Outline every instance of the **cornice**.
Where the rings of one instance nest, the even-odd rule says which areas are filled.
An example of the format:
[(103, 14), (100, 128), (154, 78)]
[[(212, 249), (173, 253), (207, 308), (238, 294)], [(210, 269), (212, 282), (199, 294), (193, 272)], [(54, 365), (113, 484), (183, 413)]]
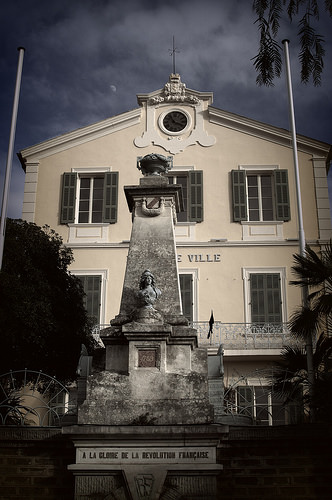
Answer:
[[(209, 119), (211, 123), (229, 128), (233, 130), (257, 137), (266, 140), (291, 148), (292, 146), (290, 132), (285, 129), (280, 128), (235, 114), (210, 106), (208, 107)], [(327, 159), (331, 149), (331, 145), (302, 135), (297, 135), (297, 147), (299, 151)]]
[(24, 149), (20, 151), (19, 155), (22, 165), (27, 160), (30, 162), (35, 161), (84, 143), (101, 137), (139, 123), (141, 114), (141, 110), (138, 108), (135, 109), (82, 128), (77, 129), (73, 131)]

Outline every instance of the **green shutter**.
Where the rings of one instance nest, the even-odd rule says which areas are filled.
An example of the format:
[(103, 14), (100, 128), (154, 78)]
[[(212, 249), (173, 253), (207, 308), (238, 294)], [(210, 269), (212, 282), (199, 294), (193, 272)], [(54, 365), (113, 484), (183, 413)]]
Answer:
[(93, 320), (94, 323), (100, 323), (100, 315), (101, 293), (101, 275), (81, 275), (77, 277), (81, 280), (85, 294), (84, 301), (84, 306), (87, 312), (89, 317)]
[(233, 207), (233, 221), (238, 222), (243, 220), (247, 220), (247, 214), (246, 191), (246, 174), (244, 170), (232, 170), (231, 174), (232, 178)]
[(76, 191), (77, 177), (77, 173), (63, 173), (62, 194), (60, 220), (60, 224), (74, 223), (75, 219), (75, 213)]
[(103, 222), (107, 222), (113, 224), (117, 222), (117, 216), (118, 194), (118, 172), (109, 172), (105, 174), (104, 188), (103, 211)]
[(197, 171), (189, 171), (188, 202), (188, 217), (189, 221), (194, 222), (203, 222), (203, 171), (199, 170)]
[(182, 307), (183, 315), (187, 318), (189, 322), (193, 322), (193, 295), (192, 278), (192, 274), (179, 274), (180, 283), (181, 297), (182, 303)]
[(289, 199), (288, 176), (288, 170), (275, 170), (274, 173), (275, 195), (276, 203), (276, 220), (281, 221), (290, 221), (290, 204)]
[(251, 322), (260, 324), (265, 323), (280, 323), (282, 319), (281, 289), (280, 284), (280, 277), (279, 273), (250, 273), (250, 288), (251, 310)]

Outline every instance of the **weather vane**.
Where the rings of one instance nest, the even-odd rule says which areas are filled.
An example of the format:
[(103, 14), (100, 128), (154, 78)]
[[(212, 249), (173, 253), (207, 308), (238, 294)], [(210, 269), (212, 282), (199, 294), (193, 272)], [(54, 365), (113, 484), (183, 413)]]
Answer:
[(173, 48), (171, 49), (169, 49), (170, 55), (173, 59), (173, 74), (176, 74), (176, 68), (175, 64), (176, 60), (176, 53), (179, 53), (179, 51), (175, 46), (175, 38), (173, 35)]

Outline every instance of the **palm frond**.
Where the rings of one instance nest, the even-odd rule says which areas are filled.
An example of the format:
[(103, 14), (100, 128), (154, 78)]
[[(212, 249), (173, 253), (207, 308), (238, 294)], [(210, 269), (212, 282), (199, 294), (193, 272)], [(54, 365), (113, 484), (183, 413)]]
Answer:
[(294, 285), (302, 286), (306, 285), (313, 286), (320, 286), (328, 278), (332, 276), (332, 259), (331, 261), (327, 258), (320, 257), (308, 244), (305, 249), (305, 255), (295, 254), (294, 257), (295, 264), (291, 268), (293, 274), (297, 275), (297, 280), (292, 280), (290, 283)]
[[(287, 13), (291, 21), (292, 21), (293, 17), (298, 13), (298, 9), (299, 5), (298, 0), (290, 0), (287, 9)], [(286, 2), (286, 0), (284, 0), (284, 5)]]
[(315, 337), (319, 328), (321, 322), (320, 313), (316, 310), (314, 310), (307, 306), (301, 306), (293, 313), (290, 319), (289, 323), (289, 327), (292, 335), (296, 338), (300, 339), (304, 341), (310, 336), (313, 338)]
[(332, 294), (328, 293), (324, 293), (323, 292), (319, 293), (315, 294), (317, 295), (311, 294), (311, 297), (313, 297), (313, 300), (311, 300), (311, 309), (318, 315), (331, 315), (332, 311)]
[(325, 8), (329, 15), (332, 17), (332, 0), (325, 0)]
[(316, 348), (314, 354), (314, 367), (321, 370), (325, 368), (325, 364), (328, 360), (332, 353), (332, 337), (328, 336), (324, 331), (319, 337), (317, 341)]
[(320, 85), (321, 81), (321, 74), (323, 70), (323, 57), (325, 53), (323, 46), (324, 41), (321, 35), (316, 34), (315, 30), (310, 23), (312, 17), (316, 17), (315, 10), (308, 9), (299, 22), (299, 33), (301, 48), (299, 57), (301, 64), (301, 78), (304, 83), (308, 83), (310, 75), (312, 75), (314, 84), (316, 86)]
[(273, 81), (275, 77), (280, 77), (282, 65), (281, 50), (280, 46), (273, 38), (270, 32), (269, 26), (266, 20), (262, 19), (259, 24), (259, 28), (261, 36), (260, 39), (260, 44), (259, 53), (253, 59), (255, 68), (258, 73), (256, 80), (257, 84), (262, 85), (272, 86), (274, 85)]
[(294, 373), (302, 370), (306, 370), (306, 358), (301, 347), (297, 346), (284, 346), (282, 350), (281, 349), (280, 361), (277, 365), (277, 367), (286, 368), (290, 372)]
[(279, 22), (281, 15), (282, 11), (282, 7), (281, 0), (270, 0), (268, 19), (269, 23), (270, 24), (273, 36), (275, 37), (277, 36), (280, 24)]
[(269, 0), (254, 0), (253, 3), (253, 9), (257, 15), (259, 19), (264, 18), (265, 11), (267, 10), (269, 2)]

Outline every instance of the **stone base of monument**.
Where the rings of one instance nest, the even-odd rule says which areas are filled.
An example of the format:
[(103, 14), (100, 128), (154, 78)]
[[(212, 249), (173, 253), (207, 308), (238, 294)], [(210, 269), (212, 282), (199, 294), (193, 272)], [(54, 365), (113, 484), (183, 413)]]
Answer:
[(197, 348), (196, 330), (186, 327), (173, 327), (169, 325), (149, 325), (129, 323), (118, 329), (111, 327), (101, 332), (101, 337), (105, 345), (105, 358), (99, 369), (94, 369), (88, 378), (86, 399), (78, 408), (78, 424), (111, 425), (125, 425), (152, 424), (156, 425), (203, 424), (213, 423), (213, 409), (208, 397), (207, 370), (207, 358), (206, 349)]
[(201, 500), (218, 499), (216, 479), (223, 466), (217, 463), (217, 450), (228, 431), (228, 426), (212, 425), (172, 426), (85, 426), (76, 425), (63, 428), (63, 433), (73, 440), (76, 450), (76, 463), (69, 466), (75, 477), (75, 500), (102, 499), (133, 500), (174, 500), (182, 498), (193, 498)]

